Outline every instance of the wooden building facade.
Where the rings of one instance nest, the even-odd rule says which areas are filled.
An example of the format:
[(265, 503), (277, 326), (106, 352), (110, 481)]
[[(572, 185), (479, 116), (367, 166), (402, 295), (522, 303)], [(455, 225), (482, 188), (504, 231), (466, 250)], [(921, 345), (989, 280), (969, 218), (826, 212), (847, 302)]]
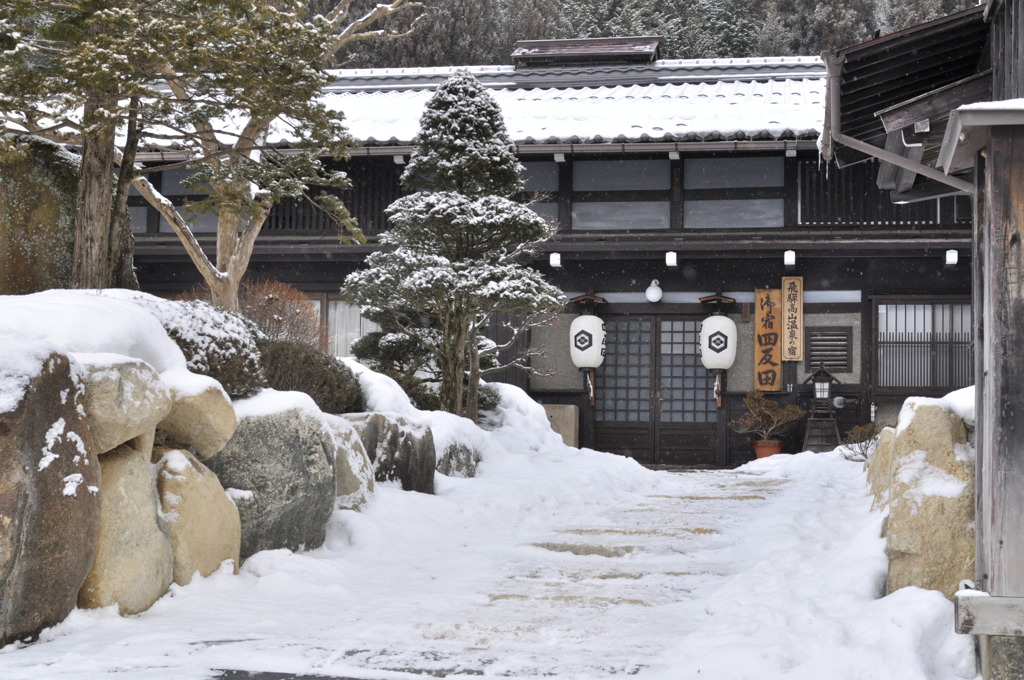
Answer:
[(905, 185), (896, 191), (908, 201), (966, 189), (973, 198), (973, 338), (976, 348), (972, 382), (976, 385), (976, 454), (975, 583), (956, 596), (956, 631), (978, 635), (982, 672), (986, 680), (1024, 677), (1024, 538), (1019, 520), (1024, 512), (1024, 409), (1020, 408), (1024, 370), (1020, 345), (1024, 337), (1024, 289), (1021, 285), (1024, 257), (1020, 244), (1024, 235), (1024, 12), (1018, 0), (991, 0), (966, 11), (828, 55), (830, 113), (823, 141), (824, 155), (855, 164), (859, 156), (877, 158), (906, 175)]
[[(583, 310), (571, 304), (556, 324), (533, 330), (528, 343), (546, 353), (536, 361), (537, 374), (511, 373), (498, 378), (521, 386), (540, 402), (577, 407), (581, 445), (628, 455), (646, 463), (728, 467), (752, 459), (751, 436), (732, 433), (726, 423), (742, 413), (742, 396), (753, 388), (774, 388), (771, 399), (808, 406), (811, 397), (806, 378), (822, 362), (839, 380), (835, 392), (847, 400), (838, 413), (841, 432), (874, 418), (892, 421), (905, 395), (941, 395), (973, 382), (971, 275), (972, 205), (967, 193), (945, 190), (914, 202), (897, 205), (877, 182), (883, 163), (867, 157), (840, 172), (820, 160), (818, 142), (825, 110), (826, 68), (817, 58), (658, 61), (656, 39), (644, 39), (646, 48), (622, 51), (615, 41), (548, 41), (523, 45), (515, 67), (475, 67), (470, 70), (496, 96), (525, 169), (526, 188), (521, 198), (559, 226), (559, 234), (536, 253), (533, 263), (572, 298), (592, 290), (607, 301), (596, 310), (609, 332), (605, 363), (597, 371), (595, 403), (591, 406), (583, 375), (569, 362), (569, 324)], [(382, 210), (400, 194), (399, 181), (425, 101), (451, 69), (342, 70), (328, 96), (342, 111), (360, 145), (345, 166), (355, 185), (344, 197), (370, 239), (364, 246), (339, 245), (331, 228), (303, 204), (278, 205), (257, 242), (249, 273), (290, 282), (317, 299), (341, 355), (366, 326), (340, 296), (340, 283), (376, 246), (374, 237), (388, 227)], [(800, 361), (782, 361), (772, 385), (758, 384), (755, 371), (754, 291), (780, 288), (784, 276), (803, 277), (803, 330)], [(183, 250), (157, 214), (140, 203), (133, 207), (140, 281), (147, 291), (170, 294), (199, 282)], [(721, 407), (714, 393), (714, 376), (700, 363), (698, 335), (709, 309), (699, 300), (718, 291), (736, 301), (726, 311), (738, 326), (738, 359), (727, 373)], [(156, 175), (165, 194), (178, 204), (188, 199), (173, 171)], [(786, 444), (787, 451), (800, 450), (803, 433), (797, 430)], [(662, 295), (652, 302), (646, 293), (655, 280)], [(151, 164), (176, 159), (152, 156)]]

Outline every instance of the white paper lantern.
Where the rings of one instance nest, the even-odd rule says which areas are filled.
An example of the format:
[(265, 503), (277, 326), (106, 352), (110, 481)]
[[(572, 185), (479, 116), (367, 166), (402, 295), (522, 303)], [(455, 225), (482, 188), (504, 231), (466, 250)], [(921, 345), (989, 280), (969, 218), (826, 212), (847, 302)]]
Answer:
[(700, 341), (702, 363), (708, 370), (728, 370), (733, 365), (736, 356), (737, 334), (736, 324), (728, 316), (716, 316), (706, 317), (702, 323)]
[(606, 334), (603, 320), (593, 315), (581, 315), (574, 319), (570, 328), (570, 356), (575, 366), (582, 369), (592, 369), (601, 366), (604, 360), (606, 341)]

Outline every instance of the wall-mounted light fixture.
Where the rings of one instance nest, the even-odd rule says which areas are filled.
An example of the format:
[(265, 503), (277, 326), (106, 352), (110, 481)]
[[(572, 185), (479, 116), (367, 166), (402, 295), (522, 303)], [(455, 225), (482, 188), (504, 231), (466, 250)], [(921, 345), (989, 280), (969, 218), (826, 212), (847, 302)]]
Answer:
[(670, 268), (678, 267), (678, 257), (677, 252), (673, 251), (667, 251), (665, 254), (665, 265)]
[(393, 160), (395, 164), (400, 165), (404, 165), (406, 161), (405, 160), (404, 155), (398, 154), (393, 156)]
[(793, 250), (785, 250), (783, 256), (783, 262), (784, 266), (787, 270), (791, 270), (795, 268), (796, 264), (796, 252)]
[(562, 263), (561, 254), (557, 252), (553, 252), (549, 254), (549, 265), (553, 268), (562, 268)]
[(672, 151), (668, 152), (668, 158), (671, 160), (679, 160), (680, 156), (680, 155), (678, 151)]
[(958, 263), (959, 259), (959, 255), (958, 250), (954, 249), (949, 249), (945, 251), (945, 269), (951, 269), (955, 268)]
[(648, 302), (655, 303), (659, 302), (663, 296), (663, 291), (659, 284), (659, 280), (654, 279), (646, 290), (645, 295)]
[(555, 153), (554, 156), (554, 162), (559, 163), (564, 163), (566, 159), (565, 158), (565, 154), (563, 153)]

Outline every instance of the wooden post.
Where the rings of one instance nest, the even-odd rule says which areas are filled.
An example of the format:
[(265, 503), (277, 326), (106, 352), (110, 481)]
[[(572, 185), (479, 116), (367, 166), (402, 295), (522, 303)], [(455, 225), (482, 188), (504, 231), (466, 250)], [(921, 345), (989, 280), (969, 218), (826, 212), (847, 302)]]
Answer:
[[(1024, 258), (1024, 144), (1024, 126), (999, 126), (990, 128), (983, 193), (978, 209), (982, 260), (980, 303), (974, 310), (984, 328), (980, 348), (978, 405), (978, 514), (976, 520), (978, 534), (976, 574), (981, 588), (995, 598), (1024, 598), (1024, 395)], [(991, 637), (990, 678), (1024, 678), (1024, 637)]]

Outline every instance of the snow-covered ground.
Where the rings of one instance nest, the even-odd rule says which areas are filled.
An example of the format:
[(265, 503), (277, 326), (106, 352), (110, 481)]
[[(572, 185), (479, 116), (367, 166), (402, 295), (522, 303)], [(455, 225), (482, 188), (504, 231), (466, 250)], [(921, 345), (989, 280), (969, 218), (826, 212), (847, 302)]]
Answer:
[[(677, 473), (649, 471), (618, 456), (565, 447), (549, 428), (543, 411), (515, 388), (502, 388), (503, 406), (486, 432), (450, 415), (426, 414), (441, 439), (469, 438), (486, 453), (476, 479), (438, 477), (435, 497), (407, 492), (385, 483), (360, 512), (336, 511), (324, 547), (307, 552), (267, 551), (247, 559), (236, 577), (229, 568), (173, 590), (146, 613), (120, 618), (115, 608), (76, 611), (32, 645), (12, 644), (0, 651), (0, 676), (3, 680), (112, 678), (198, 680), (232, 669), (360, 678), (479, 677), (597, 679), (623, 675), (668, 679), (947, 680), (976, 677), (972, 638), (952, 633), (953, 607), (940, 593), (911, 588), (878, 598), (886, 567), (879, 514), (871, 511), (862, 465), (833, 454), (780, 455), (734, 471)], [(408, 409), (387, 383), (362, 374), (377, 408)]]

